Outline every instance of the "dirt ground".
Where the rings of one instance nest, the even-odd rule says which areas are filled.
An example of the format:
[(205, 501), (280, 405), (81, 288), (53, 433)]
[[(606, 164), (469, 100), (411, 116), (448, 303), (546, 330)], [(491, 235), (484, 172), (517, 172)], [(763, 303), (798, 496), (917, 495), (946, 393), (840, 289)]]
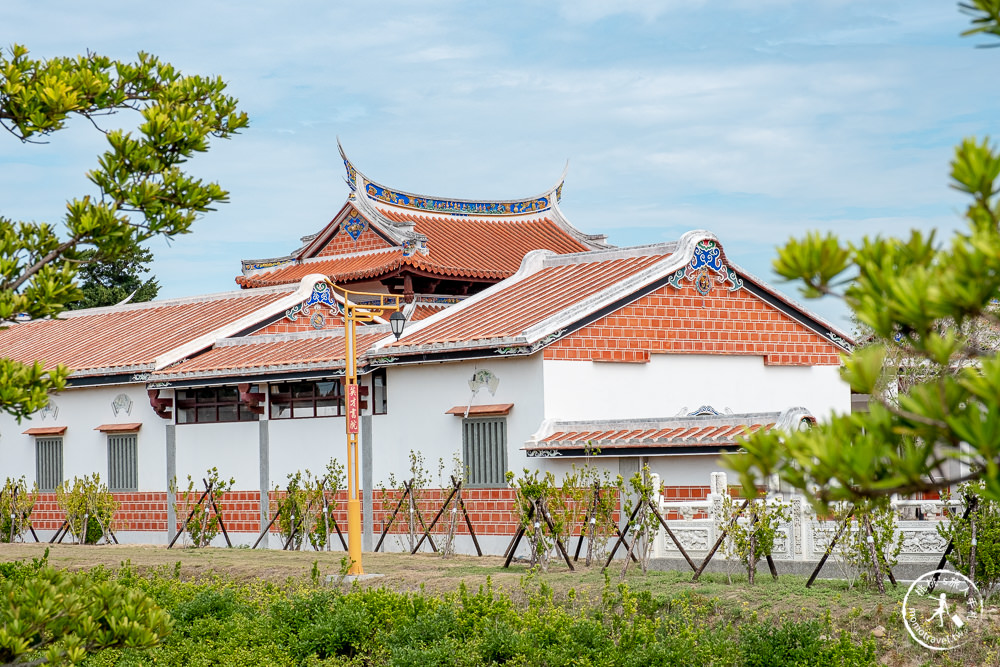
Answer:
[[(346, 554), (342, 551), (323, 552), (236, 548), (167, 548), (156, 545), (107, 545), (93, 546), (54, 544), (0, 544), (0, 561), (25, 560), (42, 557), (49, 548), (48, 560), (54, 567), (72, 569), (88, 569), (99, 565), (114, 568), (127, 561), (140, 572), (158, 568), (174, 570), (179, 562), (181, 577), (185, 579), (195, 578), (214, 573), (240, 580), (261, 579), (279, 583), (291, 578), (309, 577), (315, 562), (322, 575), (339, 575), (342, 571)], [(365, 553), (362, 564), (366, 573), (384, 574), (372, 582), (402, 591), (419, 588), (422, 583), (428, 591), (442, 592), (456, 588), (460, 579), (485, 580), (485, 575), (492, 575), (494, 581), (515, 584), (526, 571), (524, 566), (515, 565), (509, 570), (502, 570), (503, 560), (498, 557), (479, 558), (462, 556), (446, 559), (434, 554)]]

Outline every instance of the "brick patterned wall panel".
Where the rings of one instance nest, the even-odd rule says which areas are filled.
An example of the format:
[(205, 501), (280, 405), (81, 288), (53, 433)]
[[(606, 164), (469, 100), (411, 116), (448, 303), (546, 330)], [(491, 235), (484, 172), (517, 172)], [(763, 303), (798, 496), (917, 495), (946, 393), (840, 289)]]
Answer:
[[(463, 491), (463, 499), (477, 535), (513, 536), (518, 526), (517, 516), (513, 510), (515, 495), (513, 488), (495, 489), (467, 489)], [(167, 492), (113, 493), (119, 504), (115, 531), (167, 532)], [(227, 531), (231, 533), (260, 533), (260, 500), (259, 491), (232, 491), (222, 496), (220, 506)], [(61, 525), (65, 515), (58, 507), (54, 493), (40, 493), (32, 517), (33, 526), (38, 530), (57, 530)], [(399, 499), (399, 491), (387, 491), (384, 495), (377, 489), (374, 495), (374, 532), (377, 540)], [(426, 523), (431, 523), (451, 489), (425, 489), (421, 493), (418, 505)], [(336, 503), (332, 515), (346, 536), (347, 529), (347, 492), (342, 490), (335, 495)], [(405, 512), (400, 512), (389, 531), (390, 535), (405, 536), (408, 518)], [(183, 494), (179, 494), (177, 518), (178, 528), (190, 509), (183, 501)], [(268, 494), (272, 517), (285, 493), (272, 491)], [(585, 502), (579, 505), (573, 533), (578, 533), (586, 508)], [(459, 513), (456, 533), (467, 536), (468, 528)], [(446, 531), (447, 515), (440, 520), (433, 533), (437, 535)], [(270, 532), (277, 535), (278, 530), (275, 524)], [(191, 498), (192, 504), (199, 497), (198, 493)]]
[(313, 331), (317, 330), (312, 321), (311, 314), (320, 313), (323, 317), (323, 325), (318, 328), (322, 330), (343, 328), (344, 324), (342, 317), (324, 306), (314, 306), (310, 315), (299, 314), (294, 321), (284, 317), (252, 333), (252, 335), (259, 335), (282, 334)]
[(746, 355), (763, 356), (767, 365), (840, 365), (840, 348), (743, 289), (731, 293), (719, 286), (704, 298), (687, 284), (680, 290), (668, 285), (544, 348), (544, 358), (550, 360), (581, 360), (635, 363), (648, 362), (650, 353)]
[(325, 246), (313, 256), (320, 257), (325, 257), (389, 248), (394, 246), (372, 230), (369, 225), (360, 235), (356, 241), (341, 227)]

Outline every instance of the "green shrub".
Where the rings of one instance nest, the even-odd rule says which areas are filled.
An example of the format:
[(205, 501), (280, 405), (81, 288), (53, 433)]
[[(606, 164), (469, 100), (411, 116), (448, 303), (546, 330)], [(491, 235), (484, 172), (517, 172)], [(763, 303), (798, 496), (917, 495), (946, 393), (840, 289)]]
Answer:
[(10, 542), (23, 539), (23, 533), (31, 528), (31, 516), (37, 496), (37, 483), (29, 490), (24, 476), (18, 479), (7, 477), (0, 492), (0, 542)]
[(237, 601), (234, 591), (228, 589), (220, 591), (211, 588), (202, 591), (193, 599), (179, 605), (170, 611), (171, 616), (177, 621), (183, 624), (189, 624), (197, 619), (207, 617), (222, 620), (226, 619), (242, 608)]
[(365, 648), (373, 628), (369, 614), (363, 605), (341, 602), (326, 613), (315, 620), (312, 624), (302, 628), (298, 634), (298, 639), (290, 648), (291, 654), (299, 660), (312, 656), (322, 659), (338, 656), (352, 657)]
[(33, 558), (31, 562), (21, 561), (0, 562), (0, 581), (6, 580), (19, 583), (23, 582), (28, 578), (33, 576), (48, 564), (49, 550), (50, 549), (46, 548), (42, 558)]
[(109, 491), (107, 485), (101, 482), (99, 473), (80, 478), (74, 477), (72, 483), (65, 481), (56, 488), (57, 503), (64, 514), (70, 532), (78, 544), (97, 544), (102, 538), (110, 544), (110, 533), (113, 529), (114, 517), (118, 507), (117, 502)]
[(752, 623), (741, 628), (739, 646), (742, 663), (745, 667), (771, 667), (800, 665), (804, 666), (820, 664), (819, 657), (823, 648), (823, 641), (819, 638), (822, 633), (822, 625), (815, 621), (794, 622), (790, 621), (777, 626), (764, 623)]
[[(787, 667), (835, 664), (850, 667), (859, 667), (878, 664), (875, 640), (870, 636), (858, 643), (847, 633), (834, 631), (830, 624), (816, 620), (798, 621), (786, 621), (777, 625), (768, 623), (766, 621), (749, 623), (740, 628), (739, 651), (743, 667)], [(837, 638), (831, 642), (825, 635), (836, 634)]]
[(562, 599), (547, 584), (528, 580), (522, 587), (523, 600), (494, 589), (490, 581), (473, 592), (463, 587), (447, 596), (356, 588), (344, 592), (290, 582), (280, 586), (258, 582), (249, 584), (216, 579), (195, 582), (179, 580), (169, 568), (140, 577), (127, 565), (119, 570), (95, 570), (86, 577), (140, 590), (173, 614), (174, 632), (148, 651), (117, 648), (88, 657), (87, 665), (128, 667), (134, 665), (302, 665), (440, 665), (470, 667), (484, 665), (619, 665), (623, 667), (658, 665), (737, 667), (753, 665), (842, 665), (858, 667), (878, 664), (874, 638), (856, 641), (849, 632), (838, 632), (830, 619), (776, 622), (751, 616), (719, 614), (719, 600), (692, 593), (669, 597), (607, 584), (601, 597), (589, 601), (571, 593)]
[[(949, 521), (938, 526), (938, 532), (943, 538), (953, 541), (954, 548), (948, 557), (949, 563), (958, 571), (969, 576), (971, 563), (972, 521), (975, 520), (976, 536), (976, 559), (974, 579), (984, 596), (990, 597), (1000, 589), (1000, 502), (984, 497), (984, 482), (973, 482), (961, 486), (959, 492), (964, 503), (950, 516)], [(964, 516), (973, 499), (977, 504), (969, 517)]]

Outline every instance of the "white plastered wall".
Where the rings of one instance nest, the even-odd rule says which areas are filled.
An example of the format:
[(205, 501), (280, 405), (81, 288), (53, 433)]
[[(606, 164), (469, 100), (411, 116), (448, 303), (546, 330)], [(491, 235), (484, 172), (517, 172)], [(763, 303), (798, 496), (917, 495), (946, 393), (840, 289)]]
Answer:
[(326, 477), (326, 467), (331, 458), (336, 459), (346, 470), (346, 425), (344, 417), (324, 417), (320, 418), (269, 420), (269, 462), (270, 488), (286, 488), (289, 474), (308, 470), (316, 477)]
[(730, 410), (734, 413), (780, 411), (790, 407), (805, 407), (821, 421), (833, 411), (850, 412), (850, 388), (839, 376), (839, 366), (766, 366), (761, 356), (666, 354), (652, 354), (649, 363), (642, 364), (552, 360), (544, 360), (545, 414), (547, 419), (570, 420), (671, 417), (692, 412), (703, 406), (710, 406), (721, 413)]
[(443, 458), (446, 465), (445, 480), (450, 470), (453, 455), (462, 455), (462, 417), (445, 413), (454, 406), (468, 405), (473, 395), (468, 383), (476, 370), (490, 370), (500, 380), (494, 395), (484, 386), (471, 401), (473, 405), (514, 403), (507, 419), (508, 469), (518, 471), (528, 462), (521, 448), (543, 418), (543, 384), (541, 354), (526, 358), (501, 358), (485, 360), (389, 368), (387, 372), (388, 414), (373, 416), (373, 478), (376, 489), (380, 483), (388, 483), (389, 474), (394, 473), (397, 478), (408, 477), (410, 449), (423, 452), (426, 467), (432, 472), (436, 482), (438, 460)]
[[(544, 360), (545, 418), (556, 420), (583, 420), (673, 417), (690, 413), (708, 405), (720, 412), (746, 413), (781, 411), (791, 407), (804, 407), (821, 421), (835, 412), (850, 412), (850, 388), (841, 378), (838, 366), (766, 366), (761, 356), (653, 354), (647, 364)], [(659, 474), (664, 485), (693, 486), (709, 485), (710, 472), (724, 470), (719, 457), (712, 455), (649, 456), (650, 471)], [(578, 466), (584, 463), (583, 458), (559, 459), (530, 459), (539, 469), (550, 470), (560, 479), (575, 461)], [(590, 461), (614, 476), (619, 472), (619, 459), (615, 457), (596, 457)]]
[[(57, 426), (67, 426), (63, 437), (63, 476), (66, 480), (97, 472), (106, 483), (108, 474), (107, 435), (94, 429), (103, 424), (126, 423), (142, 423), (137, 435), (139, 491), (165, 491), (165, 425), (169, 422), (156, 416), (150, 407), (144, 383), (90, 388), (71, 388), (53, 396), (50, 402), (59, 412), (38, 413), (20, 423), (7, 414), (0, 414), (0, 478), (24, 476), (29, 485), (35, 482), (35, 436), (22, 434), (29, 428)], [(113, 403), (119, 394), (125, 394), (131, 402), (131, 406), (123, 406), (115, 413)]]
[[(176, 468), (178, 489), (187, 489), (187, 475), (191, 476), (198, 491), (203, 490), (202, 478), (206, 476), (207, 469), (217, 467), (220, 479), (235, 479), (234, 490), (249, 491), (260, 489), (259, 444), (259, 423), (254, 421), (204, 424), (178, 424), (176, 428)], [(161, 491), (164, 485), (161, 481)]]

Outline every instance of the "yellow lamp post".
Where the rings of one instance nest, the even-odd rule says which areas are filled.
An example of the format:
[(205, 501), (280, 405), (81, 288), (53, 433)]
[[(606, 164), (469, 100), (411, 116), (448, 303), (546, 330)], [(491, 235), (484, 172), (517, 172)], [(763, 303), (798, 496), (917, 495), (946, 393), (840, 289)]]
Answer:
[[(344, 299), (343, 308), (345, 327), (345, 385), (347, 448), (348, 514), (348, 541), (350, 564), (349, 574), (356, 575), (363, 574), (361, 542), (361, 502), (359, 496), (358, 438), (360, 397), (357, 379), (357, 352), (356, 323), (369, 323), (391, 311), (390, 324), (394, 335), (399, 339), (406, 319), (401, 312), (404, 305), (403, 296), (356, 292), (337, 287)], [(352, 303), (351, 297), (362, 297), (367, 303)]]

